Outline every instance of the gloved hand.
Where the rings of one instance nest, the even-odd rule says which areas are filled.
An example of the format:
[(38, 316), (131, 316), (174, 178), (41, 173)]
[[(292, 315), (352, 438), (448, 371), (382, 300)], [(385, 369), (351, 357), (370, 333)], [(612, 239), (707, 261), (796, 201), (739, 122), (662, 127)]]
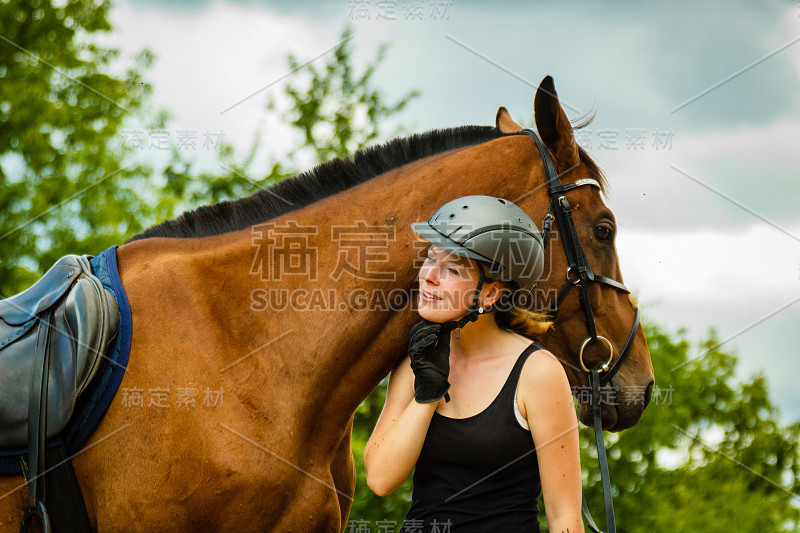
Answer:
[(450, 385), (448, 381), (449, 371), (450, 333), (458, 326), (454, 320), (443, 323), (435, 323), (423, 319), (412, 328), (409, 349), (410, 363), (415, 376), (414, 387), (415, 391), (414, 398), (419, 403), (428, 403), (437, 401), (444, 396), (446, 402), (451, 401), (448, 392)]

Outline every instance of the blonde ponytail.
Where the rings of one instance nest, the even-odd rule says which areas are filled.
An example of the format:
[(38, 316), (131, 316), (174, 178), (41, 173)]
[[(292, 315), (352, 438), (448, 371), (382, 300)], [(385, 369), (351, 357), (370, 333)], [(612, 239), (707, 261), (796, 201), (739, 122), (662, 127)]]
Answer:
[[(536, 341), (540, 341), (543, 337), (553, 326), (553, 320), (548, 313), (535, 311), (511, 305), (513, 294), (518, 287), (515, 282), (507, 282), (499, 281), (504, 288), (504, 295), (494, 304), (497, 308), (493, 313), (495, 321), (500, 328), (512, 331)], [(494, 281), (486, 277), (485, 282)]]

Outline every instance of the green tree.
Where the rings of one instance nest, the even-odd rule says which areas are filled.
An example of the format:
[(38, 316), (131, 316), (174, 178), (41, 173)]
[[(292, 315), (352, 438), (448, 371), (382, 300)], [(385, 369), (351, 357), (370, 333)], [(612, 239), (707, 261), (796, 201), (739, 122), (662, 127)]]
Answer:
[[(291, 102), (290, 110), (282, 116), (288, 124), (302, 132), (303, 142), (300, 148), (290, 153), (290, 159), (303, 150), (310, 153), (318, 164), (336, 157), (350, 157), (355, 151), (387, 136), (381, 130), (382, 123), (402, 111), (410, 101), (419, 96), (419, 91), (412, 91), (393, 104), (387, 104), (380, 90), (373, 87), (372, 77), (385, 56), (390, 45), (384, 43), (379, 46), (375, 56), (360, 75), (355, 76), (351, 62), (350, 41), (353, 37), (351, 28), (346, 28), (341, 35), (341, 44), (334, 50), (332, 60), (327, 62), (321, 70), (310, 64), (302, 70), (296, 57), (289, 55), (289, 65), (293, 71), (298, 69), (311, 77), (307, 84), (289, 83), (285, 91)], [(398, 135), (405, 129), (401, 125), (388, 134), (388, 139)]]
[(141, 111), (150, 96), (151, 87), (143, 81), (141, 72), (150, 66), (154, 57), (146, 50), (138, 55), (123, 76), (110, 74), (111, 65), (118, 57), (118, 51), (93, 44), (93, 35), (111, 30), (107, 17), (110, 3), (87, 0), (74, 0), (57, 7), (43, 0), (8, 0), (0, 3), (0, 152), (0, 295), (14, 294), (35, 280), (54, 260), (66, 253), (95, 253), (139, 229), (161, 213), (143, 200), (138, 191), (149, 186), (150, 168), (130, 161), (129, 150), (119, 140), (124, 122)]
[[(606, 434), (612, 481), (615, 489), (615, 509), (620, 530), (633, 532), (676, 531), (797, 531), (800, 524), (797, 493), (800, 488), (800, 459), (797, 447), (800, 423), (781, 425), (777, 408), (770, 401), (765, 377), (757, 374), (741, 382), (735, 380), (737, 356), (720, 350), (720, 342), (714, 329), (692, 349), (683, 329), (671, 336), (653, 324), (646, 328), (656, 379), (656, 389), (652, 402), (637, 426), (618, 434)], [(584, 432), (582, 464), (589, 477), (585, 490), (587, 504), (603, 517), (602, 493), (591, 432)]]

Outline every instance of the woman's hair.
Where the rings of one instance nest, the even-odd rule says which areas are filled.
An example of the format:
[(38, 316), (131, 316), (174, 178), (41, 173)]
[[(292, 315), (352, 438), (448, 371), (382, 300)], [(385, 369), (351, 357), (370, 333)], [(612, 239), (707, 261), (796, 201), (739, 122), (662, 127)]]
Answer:
[(547, 331), (553, 327), (553, 320), (549, 314), (530, 310), (515, 304), (515, 296), (520, 295), (516, 282), (499, 281), (486, 277), (484, 283), (496, 281), (503, 287), (503, 293), (493, 306), (495, 310), (493, 313), (495, 321), (500, 328), (512, 331), (536, 341), (540, 341)]

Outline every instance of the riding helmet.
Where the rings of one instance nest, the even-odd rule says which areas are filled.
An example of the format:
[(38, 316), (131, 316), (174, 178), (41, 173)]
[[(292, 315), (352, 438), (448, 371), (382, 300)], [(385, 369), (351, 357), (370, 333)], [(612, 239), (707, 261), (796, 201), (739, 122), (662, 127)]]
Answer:
[(515, 281), (521, 290), (532, 290), (544, 270), (544, 250), (542, 238), (536, 225), (526, 213), (512, 202), (497, 197), (476, 195), (462, 197), (446, 203), (433, 214), (427, 222), (411, 223), (411, 228), (423, 238), (447, 252), (472, 259), (490, 267), (490, 277), (506, 281)]

